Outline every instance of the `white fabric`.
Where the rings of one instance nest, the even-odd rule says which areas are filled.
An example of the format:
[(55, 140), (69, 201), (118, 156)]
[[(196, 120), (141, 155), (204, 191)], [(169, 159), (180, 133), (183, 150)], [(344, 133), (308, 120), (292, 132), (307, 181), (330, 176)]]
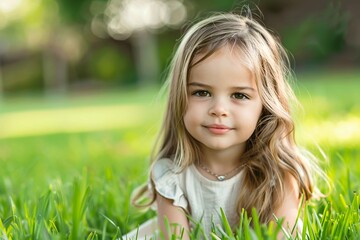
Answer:
[(205, 233), (209, 233), (213, 222), (216, 225), (221, 223), (220, 208), (223, 209), (232, 228), (236, 227), (239, 221), (237, 211), (237, 197), (239, 193), (241, 185), (241, 172), (229, 179), (222, 181), (209, 180), (200, 173), (193, 164), (180, 173), (177, 172), (171, 159), (161, 159), (155, 163), (154, 167), (152, 172), (156, 191), (165, 198), (172, 199), (174, 205), (183, 208), (192, 218), (196, 222), (201, 222)]
[(157, 222), (157, 217), (155, 217), (151, 219), (142, 224), (138, 228), (134, 229), (130, 232), (122, 236), (121, 240), (140, 240), (159, 239), (159, 232)]

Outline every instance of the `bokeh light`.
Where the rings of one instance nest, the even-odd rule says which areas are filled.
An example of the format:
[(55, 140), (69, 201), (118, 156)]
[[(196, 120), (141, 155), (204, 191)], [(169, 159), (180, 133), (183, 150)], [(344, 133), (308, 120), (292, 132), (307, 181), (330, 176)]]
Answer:
[[(185, 21), (187, 14), (186, 9), (182, 2), (177, 0), (166, 1), (162, 0), (110, 0), (105, 11), (105, 21), (107, 25), (107, 31), (109, 35), (116, 39), (127, 39), (133, 32), (140, 31), (147, 29), (151, 30), (155, 30), (165, 27), (163, 26), (173, 27), (178, 25)], [(99, 23), (95, 22), (96, 27), (93, 34), (98, 34), (101, 27)]]

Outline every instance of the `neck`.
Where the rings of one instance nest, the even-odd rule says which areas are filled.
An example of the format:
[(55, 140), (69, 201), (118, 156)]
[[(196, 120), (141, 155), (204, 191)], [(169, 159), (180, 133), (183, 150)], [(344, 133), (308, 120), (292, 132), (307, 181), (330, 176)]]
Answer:
[(222, 151), (220, 151), (209, 149), (203, 149), (203, 158), (200, 160), (211, 169), (216, 172), (226, 172), (231, 170), (238, 166), (241, 162), (240, 160), (243, 152), (238, 149), (230, 149)]

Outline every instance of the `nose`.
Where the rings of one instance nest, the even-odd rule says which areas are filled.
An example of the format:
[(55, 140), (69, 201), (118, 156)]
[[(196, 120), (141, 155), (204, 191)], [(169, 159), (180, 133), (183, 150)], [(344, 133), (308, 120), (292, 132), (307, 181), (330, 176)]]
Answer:
[(218, 98), (214, 98), (210, 107), (209, 111), (209, 115), (216, 117), (224, 117), (228, 116), (229, 112), (228, 108), (228, 104), (224, 99)]

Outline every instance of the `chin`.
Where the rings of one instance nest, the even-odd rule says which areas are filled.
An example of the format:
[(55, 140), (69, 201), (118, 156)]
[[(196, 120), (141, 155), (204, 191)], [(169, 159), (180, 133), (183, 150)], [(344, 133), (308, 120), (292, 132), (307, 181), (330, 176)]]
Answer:
[(228, 145), (220, 144), (207, 144), (209, 145), (204, 145), (208, 148), (214, 150), (224, 150), (229, 148), (229, 147)]

